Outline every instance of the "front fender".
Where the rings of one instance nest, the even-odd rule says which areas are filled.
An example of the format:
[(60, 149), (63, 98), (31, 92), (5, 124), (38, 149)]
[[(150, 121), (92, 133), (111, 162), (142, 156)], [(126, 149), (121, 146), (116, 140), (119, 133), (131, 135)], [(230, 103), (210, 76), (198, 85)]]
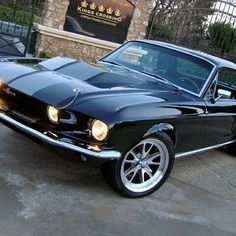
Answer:
[(170, 137), (174, 145), (175, 145), (176, 141), (176, 131), (175, 127), (171, 124), (167, 123), (159, 123), (161, 124), (157, 124), (153, 126), (145, 133), (143, 137), (146, 138), (148, 136), (154, 135), (160, 132), (164, 132), (168, 134)]

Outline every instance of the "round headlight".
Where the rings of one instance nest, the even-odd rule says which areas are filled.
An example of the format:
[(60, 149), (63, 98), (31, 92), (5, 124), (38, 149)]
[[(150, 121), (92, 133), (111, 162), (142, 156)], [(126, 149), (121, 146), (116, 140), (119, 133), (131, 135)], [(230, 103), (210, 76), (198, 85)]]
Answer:
[(49, 120), (54, 123), (58, 123), (59, 119), (59, 112), (56, 108), (52, 106), (48, 106), (47, 112), (48, 114)]
[(91, 129), (92, 135), (96, 140), (101, 141), (102, 141), (107, 137), (109, 129), (107, 125), (101, 121), (97, 120), (96, 120), (92, 123), (92, 127)]

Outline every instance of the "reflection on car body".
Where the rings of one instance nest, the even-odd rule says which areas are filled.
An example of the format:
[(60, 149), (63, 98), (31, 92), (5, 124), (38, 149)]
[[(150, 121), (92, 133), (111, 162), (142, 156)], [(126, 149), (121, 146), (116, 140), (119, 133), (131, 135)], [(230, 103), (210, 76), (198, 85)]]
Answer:
[[(16, 59), (5, 60), (0, 66), (1, 85), (0, 94), (0, 118), (3, 123), (51, 144), (72, 150), (88, 157), (93, 157), (109, 160), (110, 178), (114, 188), (122, 195), (130, 197), (139, 197), (147, 195), (157, 190), (167, 179), (173, 167), (175, 158), (226, 145), (229, 151), (233, 152), (235, 147), (236, 87), (236, 65), (231, 62), (209, 55), (173, 45), (160, 42), (145, 40), (134, 40), (127, 43), (94, 64), (90, 64), (72, 59), (59, 57), (27, 65), (27, 59), (21, 63)], [(5, 61), (14, 61), (17, 63), (9, 63)]]

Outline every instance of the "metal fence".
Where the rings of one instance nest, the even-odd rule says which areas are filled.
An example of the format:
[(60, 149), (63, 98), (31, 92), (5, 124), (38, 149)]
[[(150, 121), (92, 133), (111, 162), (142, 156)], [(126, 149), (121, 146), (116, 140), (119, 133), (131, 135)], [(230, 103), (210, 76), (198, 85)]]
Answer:
[(0, 0), (0, 56), (25, 56), (30, 45), (31, 31), (33, 22), (40, 22), (41, 20), (44, 0)]
[(149, 38), (152, 39), (168, 42), (199, 50), (225, 58), (236, 62), (236, 1), (206, 0), (207, 1), (195, 0), (184, 1), (158, 0), (157, 3), (151, 25), (149, 34)]

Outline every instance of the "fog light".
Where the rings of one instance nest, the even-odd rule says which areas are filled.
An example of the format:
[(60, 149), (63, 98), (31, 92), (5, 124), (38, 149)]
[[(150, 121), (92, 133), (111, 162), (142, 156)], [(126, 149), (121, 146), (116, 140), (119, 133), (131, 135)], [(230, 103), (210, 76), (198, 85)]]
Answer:
[(56, 108), (52, 106), (48, 106), (48, 107), (47, 111), (49, 120), (53, 123), (58, 123), (59, 119), (59, 112), (57, 108), (56, 110)]
[(99, 120), (95, 120), (92, 124), (92, 128), (91, 129), (92, 135), (96, 140), (101, 141), (105, 140), (108, 134), (109, 129), (107, 125), (103, 122)]

